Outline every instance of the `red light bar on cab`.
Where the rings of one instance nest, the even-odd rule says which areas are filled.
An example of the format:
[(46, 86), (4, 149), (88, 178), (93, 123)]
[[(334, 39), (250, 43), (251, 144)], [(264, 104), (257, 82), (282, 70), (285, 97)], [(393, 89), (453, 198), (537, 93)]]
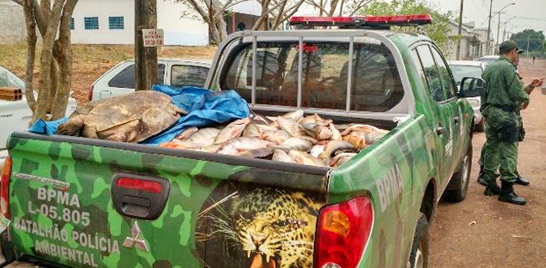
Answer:
[(290, 25), (317, 26), (338, 26), (344, 28), (372, 27), (377, 26), (412, 26), (430, 24), (432, 20), (431, 16), (427, 14), (420, 14), (416, 15), (405, 15), (383, 16), (348, 17), (317, 17), (297, 16), (290, 18)]

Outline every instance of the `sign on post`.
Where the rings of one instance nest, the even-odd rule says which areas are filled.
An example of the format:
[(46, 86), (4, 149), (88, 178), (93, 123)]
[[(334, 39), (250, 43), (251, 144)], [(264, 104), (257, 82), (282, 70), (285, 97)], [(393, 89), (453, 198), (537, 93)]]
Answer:
[(144, 47), (155, 47), (162, 46), (164, 38), (163, 29), (142, 29), (143, 37), (143, 43)]

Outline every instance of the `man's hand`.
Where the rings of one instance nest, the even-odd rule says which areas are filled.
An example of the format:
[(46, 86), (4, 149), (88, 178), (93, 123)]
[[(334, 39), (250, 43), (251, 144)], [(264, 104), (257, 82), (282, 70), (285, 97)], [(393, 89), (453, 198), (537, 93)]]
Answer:
[(535, 79), (531, 82), (530, 86), (534, 88), (534, 87), (538, 87), (542, 85), (545, 78), (541, 78), (539, 79)]

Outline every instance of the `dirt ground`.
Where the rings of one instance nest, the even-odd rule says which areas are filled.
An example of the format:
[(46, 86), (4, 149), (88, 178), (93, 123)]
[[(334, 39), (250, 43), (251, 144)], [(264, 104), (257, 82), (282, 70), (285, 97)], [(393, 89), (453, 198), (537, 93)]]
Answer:
[[(520, 186), (515, 187), (517, 194), (528, 199), (527, 205), (520, 206), (499, 202), (496, 197), (483, 196), (484, 187), (476, 182), (479, 153), (485, 140), (484, 133), (475, 133), (473, 141), (474, 154), (470, 186), (466, 200), (456, 204), (440, 202), (437, 212), (432, 222), (430, 233), (431, 246), (430, 250), (429, 267), (436, 268), (510, 268), (514, 267), (523, 268), (546, 267), (546, 162), (546, 95), (542, 95), (541, 89), (537, 87), (531, 96), (531, 104), (522, 113), (527, 134), (525, 141), (520, 144), (519, 165), (520, 174), (532, 182), (528, 187)], [(92, 62), (87, 58), (76, 56), (74, 67), (73, 97), (77, 99), (79, 104), (86, 103), (88, 91), (93, 81), (103, 73), (122, 59), (131, 57), (132, 50), (128, 48), (117, 52), (115, 58), (105, 52), (91, 52)], [(203, 49), (165, 48), (160, 51), (160, 56), (202, 59), (212, 59), (215, 47)], [(536, 60), (534, 65), (530, 59), (521, 59), (520, 71), (527, 85), (532, 78), (546, 77), (546, 60)], [(24, 73), (24, 61), (9, 62), (8, 55), (0, 57), (0, 64), (15, 66), (15, 72), (22, 77)], [(34, 267), (27, 264), (12, 264), (7, 267)]]
[[(475, 267), (486, 268), (510, 267), (527, 268), (546, 267), (546, 161), (546, 95), (542, 95), (541, 88), (536, 88), (531, 95), (531, 102), (528, 108), (522, 112), (527, 137), (519, 146), (518, 169), (523, 177), (531, 181), (530, 186), (515, 186), (516, 193), (529, 201), (525, 206), (520, 206), (499, 202), (496, 197), (483, 196), (484, 187), (475, 182), (479, 171), (478, 161), (481, 148), (486, 139), (484, 133), (475, 133), (473, 141), (473, 166), (468, 193), (466, 200), (457, 204), (441, 202), (432, 223), (429, 267), (440, 268)], [(531, 59), (522, 58), (519, 68), (526, 85), (534, 78), (546, 77), (546, 60), (536, 60), (534, 65)]]

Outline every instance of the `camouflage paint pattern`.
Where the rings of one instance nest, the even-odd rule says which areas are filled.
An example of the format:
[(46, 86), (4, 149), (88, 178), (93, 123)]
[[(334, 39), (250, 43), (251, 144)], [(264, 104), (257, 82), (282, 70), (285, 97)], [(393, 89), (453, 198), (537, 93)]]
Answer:
[[(323, 205), (326, 189), (325, 172), (321, 175), (306, 174), (200, 160), (81, 144), (34, 139), (27, 139), (12, 134), (9, 144), (13, 165), (10, 188), (11, 234), (13, 244), (21, 253), (36, 256), (53, 262), (75, 267), (202, 267), (206, 263), (214, 264), (213, 260), (200, 260), (207, 248), (199, 248), (204, 252), (197, 252), (196, 239), (196, 230), (201, 209), (206, 209), (205, 203), (222, 196), (211, 196), (219, 184), (233, 183), (248, 184), (266, 189), (281, 189), (297, 192), (304, 188), (312, 199)], [(167, 179), (170, 184), (169, 198), (161, 215), (155, 220), (147, 221), (120, 215), (114, 208), (111, 194), (112, 178), (119, 171), (140, 174), (146, 174)], [(142, 251), (137, 244), (130, 248), (122, 246), (127, 238), (144, 241), (150, 252)], [(22, 178), (27, 174), (45, 179), (68, 183), (69, 189), (64, 189), (62, 184), (54, 187), (52, 183)], [(130, 233), (136, 221), (141, 233)], [(83, 220), (83, 213), (88, 213), (89, 220)], [(51, 214), (52, 207), (56, 207), (57, 215)], [(64, 210), (69, 211), (70, 217), (64, 214)], [(287, 185), (294, 185), (294, 189), (290, 190)]]

